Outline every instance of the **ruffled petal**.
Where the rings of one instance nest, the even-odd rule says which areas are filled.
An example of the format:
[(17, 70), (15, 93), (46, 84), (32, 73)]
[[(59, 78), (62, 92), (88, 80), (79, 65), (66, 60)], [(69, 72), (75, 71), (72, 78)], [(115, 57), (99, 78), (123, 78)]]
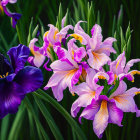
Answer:
[(79, 118), (80, 123), (82, 118), (83, 117), (89, 120), (94, 120), (95, 114), (99, 111), (100, 107), (100, 101), (97, 101), (93, 99), (90, 105), (89, 105), (84, 109)]
[(96, 50), (96, 52), (100, 53), (104, 53), (108, 56), (110, 56), (110, 53), (116, 53), (115, 49), (112, 47), (113, 42), (117, 40), (116, 39), (111, 37), (110, 37), (105, 40), (104, 41), (98, 49), (94, 49)]
[(41, 87), (41, 86), (43, 83), (43, 76), (41, 70), (35, 67), (29, 66), (27, 66), (25, 67), (17, 73), (17, 74), (14, 79), (15, 82), (17, 83), (22, 87), (23, 87), (25, 93), (33, 92), (34, 91)]
[(52, 87), (58, 85), (58, 83), (65, 77), (66, 71), (65, 73), (63, 72), (55, 72), (51, 77), (48, 82), (48, 84), (43, 88), (46, 90), (50, 87)]
[(68, 51), (73, 59), (77, 62), (80, 62), (82, 59), (83, 58), (86, 56), (86, 51), (84, 47), (77, 48), (79, 47), (75, 44), (76, 40), (75, 39), (71, 39), (71, 41), (70, 39), (67, 45), (68, 47)]
[(25, 93), (24, 95), (24, 91), (22, 87), (15, 82), (11, 81), (10, 82), (6, 80), (6, 78), (4, 79), (0, 79), (0, 118), (2, 118), (9, 113), (16, 113), (18, 109), (19, 104), (20, 106), (21, 101), (24, 97)]
[(15, 73), (16, 73), (22, 69), (23, 69), (26, 62), (28, 58), (30, 52), (28, 47), (25, 46), (21, 44), (16, 47), (12, 47), (7, 53), (9, 55), (12, 65), (12, 66), (15, 71)]
[(84, 94), (80, 95), (76, 101), (72, 104), (71, 113), (72, 116), (75, 117), (77, 116), (77, 114), (79, 111), (81, 107), (86, 107), (91, 104), (92, 99), (95, 97), (95, 93), (91, 93), (93, 92), (86, 94)]
[(73, 92), (77, 93), (79, 96), (84, 94), (88, 94), (92, 92), (93, 92), (92, 89), (91, 90), (87, 83), (84, 82), (78, 85), (73, 87)]
[(136, 94), (138, 91), (139, 93), (139, 89), (136, 88), (132, 88), (130, 89), (125, 92), (121, 92), (117, 95), (116, 93), (116, 96), (111, 97), (115, 100), (116, 106), (124, 112), (136, 112), (136, 106), (135, 102), (133, 98)]

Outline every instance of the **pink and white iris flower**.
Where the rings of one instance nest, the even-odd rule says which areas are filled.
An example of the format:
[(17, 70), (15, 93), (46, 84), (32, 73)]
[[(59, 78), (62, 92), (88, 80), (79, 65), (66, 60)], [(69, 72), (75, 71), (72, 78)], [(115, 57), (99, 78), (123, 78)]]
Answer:
[(93, 99), (91, 104), (84, 109), (80, 116), (79, 120), (81, 123), (81, 117), (85, 118), (89, 120), (93, 120), (93, 129), (96, 134), (99, 138), (101, 138), (108, 124), (109, 123), (113, 123), (119, 125), (117, 126), (122, 126), (121, 123), (121, 122), (123, 118), (123, 112), (136, 112), (136, 114), (138, 110), (136, 105), (134, 99), (133, 99), (136, 94), (140, 93), (140, 89), (135, 88), (135, 87), (128, 90), (127, 89), (127, 85), (124, 83), (126, 82), (121, 81), (116, 91), (108, 97), (105, 95), (100, 95), (98, 99), (99, 100)]
[(73, 103), (71, 110), (71, 114), (73, 117), (77, 117), (76, 116), (79, 111), (81, 107), (86, 107), (91, 104), (92, 99), (96, 99), (97, 100), (102, 91), (104, 87), (105, 86), (101, 86), (97, 84), (98, 80), (101, 79), (106, 79), (109, 83), (109, 79), (110, 79), (108, 74), (104, 72), (100, 72), (96, 73), (94, 69), (90, 68), (87, 71), (86, 82), (84, 82), (78, 85), (73, 87), (73, 92), (74, 92), (79, 96), (77, 100)]
[(85, 33), (83, 29), (81, 28), (80, 23), (84, 21), (79, 21), (75, 26), (74, 30), (74, 34), (70, 36), (72, 36), (79, 40), (82, 44), (87, 46), (87, 52), (89, 57), (88, 62), (91, 67), (98, 70), (104, 65), (112, 59), (109, 58), (111, 51), (112, 53), (116, 53), (116, 52), (112, 46), (112, 43), (117, 39), (110, 37), (104, 40), (104, 42), (102, 42), (103, 37), (102, 36), (101, 31), (102, 33), (101, 27), (97, 24), (94, 25), (91, 31), (92, 37)]
[(55, 51), (58, 56), (59, 60), (54, 61), (50, 66), (54, 73), (51, 77), (48, 83), (44, 88), (46, 91), (50, 86), (52, 89), (53, 93), (55, 97), (58, 101), (61, 101), (63, 97), (63, 90), (67, 88), (65, 87), (69, 87), (69, 90), (72, 91), (72, 87), (79, 81), (79, 77), (83, 74), (84, 75), (87, 68), (87, 66), (86, 62), (79, 62), (81, 61), (84, 56), (85, 58), (86, 53), (85, 49), (83, 47), (79, 48), (74, 44), (74, 40), (70, 40), (68, 43), (68, 51), (60, 46), (59, 45), (54, 48)]

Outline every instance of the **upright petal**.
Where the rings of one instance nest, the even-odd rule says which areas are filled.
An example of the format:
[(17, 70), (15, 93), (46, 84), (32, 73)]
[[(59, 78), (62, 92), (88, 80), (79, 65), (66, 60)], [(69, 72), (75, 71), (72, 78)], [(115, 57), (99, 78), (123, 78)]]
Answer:
[[(35, 47), (35, 43), (39, 40), (36, 38), (35, 38), (31, 40), (29, 46), (31, 52), (34, 56), (33, 60), (31, 62), (35, 65), (33, 66), (39, 67), (43, 65), (41, 64), (43, 64), (45, 60), (45, 55), (44, 57), (43, 53), (40, 53), (41, 48), (40, 48), (36, 46)], [(29, 60), (28, 62), (30, 62)]]
[(110, 53), (116, 53), (116, 52), (112, 46), (113, 42), (117, 40), (116, 39), (111, 37), (110, 37), (105, 40), (104, 41), (99, 48), (95, 49), (96, 52), (100, 53), (104, 53), (108, 56), (110, 56)]
[(12, 47), (7, 53), (9, 55), (12, 65), (12, 66), (15, 71), (15, 73), (16, 73), (20, 70), (24, 68), (25, 63), (27, 60), (30, 52), (28, 47), (25, 46), (21, 44), (16, 47)]
[(116, 60), (110, 63), (110, 72), (111, 70), (114, 74), (118, 75), (124, 72), (125, 65), (126, 63), (125, 52), (124, 52), (118, 56)]
[(89, 42), (90, 36), (89, 35), (85, 33), (85, 31), (81, 28), (80, 23), (84, 22), (86, 21), (80, 21), (75, 25), (74, 30), (75, 33), (81, 35), (87, 42), (88, 47), (89, 46)]
[(67, 34), (69, 29), (73, 30), (73, 26), (71, 25), (67, 25), (67, 26), (61, 29), (60, 32), (55, 35), (59, 38), (60, 42), (62, 39), (63, 38), (65, 38)]
[(102, 41), (102, 37), (103, 38), (101, 33), (102, 31), (101, 27), (97, 24), (95, 24), (91, 30), (92, 38), (92, 43), (91, 48), (94, 49), (99, 47)]
[(133, 59), (131, 60), (127, 63), (125, 68), (124, 71), (126, 74), (134, 64), (135, 63), (140, 62), (140, 59)]

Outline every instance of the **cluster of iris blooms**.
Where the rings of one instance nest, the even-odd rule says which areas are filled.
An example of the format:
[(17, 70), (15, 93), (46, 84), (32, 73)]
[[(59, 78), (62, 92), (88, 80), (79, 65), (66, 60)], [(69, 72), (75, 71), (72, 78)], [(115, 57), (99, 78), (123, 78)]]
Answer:
[[(95, 24), (91, 30), (91, 36), (86, 33), (85, 32), (80, 25), (83, 21), (79, 21), (74, 27), (71, 25), (64, 26), (66, 16), (62, 20), (61, 30), (50, 24), (48, 25), (50, 29), (44, 34), (42, 47), (39, 47), (34, 44), (39, 40), (37, 38), (33, 38), (30, 42), (29, 47), (22, 45), (17, 46), (10, 49), (7, 54), (10, 56), (10, 63), (1, 53), (0, 58), (1, 67), (0, 86), (0, 97), (1, 101), (0, 108), (0, 117), (2, 118), (7, 114), (16, 112), (21, 101), (27, 93), (35, 91), (42, 85), (43, 77), (40, 68), (42, 65), (48, 71), (53, 71), (53, 74), (44, 88), (44, 90), (51, 88), (55, 98), (60, 102), (63, 98), (63, 92), (67, 87), (72, 95), (77, 95), (78, 97), (71, 106), (71, 113), (72, 117), (76, 117), (80, 110), (83, 109), (79, 117), (80, 124), (82, 118), (93, 121), (93, 129), (97, 136), (101, 138), (109, 122), (122, 126), (123, 112), (135, 112), (137, 117), (140, 117), (140, 112), (134, 100), (134, 96), (140, 93), (140, 89), (135, 87), (128, 89), (124, 78), (134, 83), (134, 74), (140, 74), (140, 71), (136, 70), (130, 70), (134, 63), (140, 62), (140, 59), (133, 59), (126, 63), (125, 51), (116, 58), (113, 62), (110, 57), (110, 53), (116, 53), (115, 49), (112, 47), (113, 43), (117, 39), (109, 37), (103, 41), (102, 30), (99, 25)], [(3, 0), (1, 3), (3, 9), (6, 9), (7, 0)], [(31, 66), (23, 67), (27, 60)], [(104, 68), (105, 64), (109, 66), (109, 70)], [(14, 0), (8, 0), (12, 3), (17, 2)], [(57, 61), (54, 57), (54, 52), (57, 57)], [(50, 60), (51, 62), (50, 66), (47, 65)], [(72, 34), (69, 34), (69, 30), (71, 30)], [(31, 51), (32, 56), (28, 56)], [(48, 59), (46, 63), (46, 59)]]

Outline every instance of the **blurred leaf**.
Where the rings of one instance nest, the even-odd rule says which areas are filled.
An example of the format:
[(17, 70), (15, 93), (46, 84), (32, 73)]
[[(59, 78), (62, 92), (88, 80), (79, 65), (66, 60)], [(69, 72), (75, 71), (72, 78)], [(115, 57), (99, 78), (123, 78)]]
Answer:
[(47, 109), (41, 101), (41, 100), (34, 95), (35, 100), (42, 113), (46, 120), (54, 136), (56, 140), (63, 140), (63, 138), (56, 124), (55, 123), (55, 122), (52, 117), (50, 113), (49, 113)]
[(37, 91), (36, 91), (38, 94), (35, 93), (35, 95), (36, 95), (42, 99), (48, 102), (56, 109), (62, 114), (71, 126), (75, 131), (77, 135), (80, 140), (86, 140), (86, 138), (84, 134), (78, 125), (74, 120), (64, 108), (56, 101), (50, 96), (40, 89)]
[[(28, 111), (30, 111), (36, 123), (37, 128), (38, 130), (38, 132), (40, 139), (43, 135), (44, 140), (49, 140), (49, 138), (42, 125), (40, 122), (38, 116), (37, 118), (35, 111), (34, 113), (34, 109), (32, 105), (27, 97), (25, 97), (24, 101), (27, 107)], [(41, 135), (42, 133), (42, 136), (39, 135)], [(40, 133), (41, 131), (41, 134)]]
[(62, 7), (61, 3), (60, 2), (59, 9), (59, 10), (57, 18), (56, 26), (60, 31), (61, 27), (61, 24), (63, 16), (62, 10), (63, 12)]
[(39, 29), (39, 25), (37, 25), (33, 31), (32, 35), (32, 39), (35, 38)]
[(7, 135), (9, 126), (10, 116), (8, 115), (6, 116), (2, 119), (1, 128), (0, 135), (0, 139), (2, 140), (6, 140), (7, 139)]
[(19, 137), (17, 136), (20, 134), (19, 131), (20, 127), (21, 129), (21, 125), (24, 119), (25, 112), (25, 108), (24, 104), (22, 104), (19, 109), (17, 113), (11, 128), (10, 131), (8, 138), (8, 140), (15, 140)]
[(126, 43), (123, 32), (122, 28), (120, 26), (120, 32), (121, 44), (121, 51), (122, 53), (125, 49), (126, 51)]
[(29, 46), (30, 41), (32, 38), (32, 34), (31, 36), (32, 32), (33, 21), (33, 17), (32, 16), (31, 21), (29, 26), (29, 30), (27, 40), (27, 46)]

